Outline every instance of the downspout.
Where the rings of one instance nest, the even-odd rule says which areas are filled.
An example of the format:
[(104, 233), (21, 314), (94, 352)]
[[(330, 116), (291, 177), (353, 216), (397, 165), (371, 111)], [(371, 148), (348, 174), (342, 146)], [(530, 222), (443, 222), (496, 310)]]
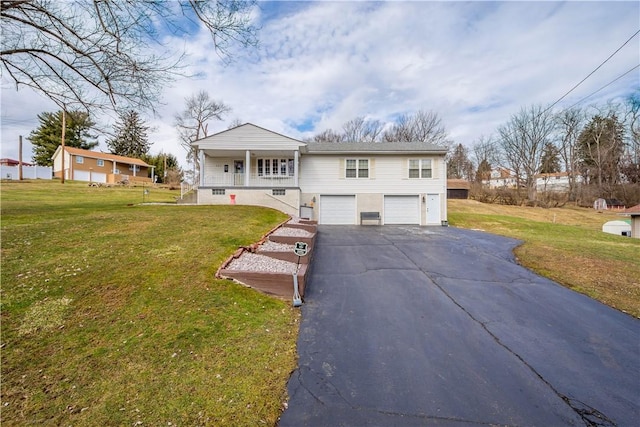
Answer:
[(299, 150), (295, 150), (294, 153), (294, 185), (295, 187), (299, 187)]
[(205, 167), (205, 157), (204, 150), (199, 150), (199, 159), (200, 157), (199, 166), (200, 170), (199, 171), (199, 177), (200, 187), (203, 187), (205, 184), (205, 173), (204, 175)]

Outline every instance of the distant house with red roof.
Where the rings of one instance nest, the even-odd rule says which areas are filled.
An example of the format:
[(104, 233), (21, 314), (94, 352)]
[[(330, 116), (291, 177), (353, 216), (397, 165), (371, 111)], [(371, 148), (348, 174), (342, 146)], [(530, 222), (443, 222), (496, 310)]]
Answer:
[(101, 183), (137, 182), (153, 182), (154, 166), (149, 165), (140, 159), (70, 147), (64, 147), (64, 172), (62, 164), (62, 147), (60, 145), (52, 156), (54, 177), (60, 178), (64, 175), (65, 179)]

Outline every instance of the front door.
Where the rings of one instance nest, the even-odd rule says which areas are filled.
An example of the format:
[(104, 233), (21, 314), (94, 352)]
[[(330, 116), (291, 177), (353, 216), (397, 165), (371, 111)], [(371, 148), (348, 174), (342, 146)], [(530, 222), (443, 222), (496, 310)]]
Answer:
[(234, 185), (239, 186), (245, 185), (244, 184), (244, 161), (242, 160), (235, 160), (234, 163)]
[(427, 217), (426, 224), (440, 224), (440, 194), (427, 194), (427, 201), (426, 205), (427, 213)]

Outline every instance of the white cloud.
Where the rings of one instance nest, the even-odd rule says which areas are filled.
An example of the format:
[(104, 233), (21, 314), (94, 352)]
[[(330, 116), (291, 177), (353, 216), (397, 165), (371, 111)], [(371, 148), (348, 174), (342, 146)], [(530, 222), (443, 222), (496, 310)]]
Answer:
[[(165, 105), (159, 107), (159, 117), (149, 121), (156, 130), (150, 135), (154, 152), (170, 152), (182, 160), (185, 154), (179, 146), (172, 117), (183, 108), (184, 98), (202, 89), (234, 108), (224, 123), (211, 123), (209, 133), (224, 130), (233, 119), (239, 118), (294, 137), (305, 137), (328, 128), (340, 129), (344, 122), (360, 115), (389, 122), (398, 114), (424, 109), (438, 112), (455, 142), (470, 144), (481, 136), (490, 134), (523, 106), (551, 103), (560, 97), (601, 63), (638, 29), (640, 6), (637, 2), (374, 2), (264, 2), (254, 15), (260, 26), (260, 51), (238, 55), (234, 63), (224, 66), (213, 50), (208, 34), (202, 32), (192, 39), (166, 39), (188, 53), (190, 64), (185, 71), (201, 77), (177, 81), (165, 90)], [(56, 109), (27, 91), (16, 92), (3, 86), (2, 99), (2, 157), (15, 157), (14, 143), (18, 131), (25, 135), (35, 128), (37, 113)], [(640, 37), (636, 37), (558, 106), (566, 107), (601, 87), (640, 62)], [(623, 95), (640, 86), (640, 78), (637, 69), (585, 103), (602, 102)]]

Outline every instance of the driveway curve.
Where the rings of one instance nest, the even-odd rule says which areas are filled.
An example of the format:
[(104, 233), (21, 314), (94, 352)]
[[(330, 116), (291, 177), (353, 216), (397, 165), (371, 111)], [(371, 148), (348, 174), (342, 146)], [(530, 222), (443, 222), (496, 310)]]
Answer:
[(288, 381), (289, 405), (280, 420), (279, 426), (487, 426), (637, 426), (640, 419), (640, 321), (539, 276), (516, 264), (512, 252), (518, 241), (484, 233), (450, 227), (376, 226), (320, 226), (315, 251), (314, 264), (302, 309), (303, 318), (298, 341), (299, 366)]

